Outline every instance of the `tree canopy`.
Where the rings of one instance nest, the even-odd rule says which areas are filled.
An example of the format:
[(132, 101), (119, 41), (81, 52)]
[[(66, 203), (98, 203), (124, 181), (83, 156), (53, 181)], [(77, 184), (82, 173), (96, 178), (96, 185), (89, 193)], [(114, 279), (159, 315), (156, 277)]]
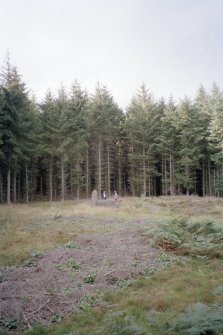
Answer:
[(223, 119), (223, 93), (215, 82), (209, 93), (201, 86), (193, 100), (186, 97), (178, 101), (171, 97), (166, 100), (162, 98), (156, 99), (144, 84), (139, 87), (125, 111), (120, 108), (106, 86), (97, 83), (94, 94), (89, 94), (76, 79), (68, 90), (62, 86), (55, 95), (49, 89), (42, 101), (37, 102), (27, 89), (16, 67), (11, 65), (8, 55), (1, 69), (0, 94), (0, 202), (43, 200), (59, 200), (88, 197), (93, 189), (97, 189), (99, 196), (104, 189), (109, 197), (116, 189), (121, 195), (146, 196), (186, 194), (196, 194), (202, 196), (223, 196), (223, 137), (222, 133)]

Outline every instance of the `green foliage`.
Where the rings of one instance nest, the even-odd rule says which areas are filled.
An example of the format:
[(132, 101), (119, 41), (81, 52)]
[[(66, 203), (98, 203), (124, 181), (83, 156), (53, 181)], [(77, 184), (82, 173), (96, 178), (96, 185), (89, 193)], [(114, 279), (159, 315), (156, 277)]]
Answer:
[(2, 326), (10, 330), (13, 330), (17, 328), (17, 320), (15, 319), (5, 319), (1, 318), (0, 321), (0, 326)]
[(22, 298), (21, 296), (21, 301), (25, 302), (25, 303), (33, 301), (32, 300), (32, 298), (28, 296), (23, 296)]
[(63, 318), (63, 316), (61, 314), (57, 313), (55, 314), (51, 317), (51, 322), (53, 323), (57, 322), (61, 322)]
[(95, 273), (92, 273), (88, 274), (85, 278), (84, 276), (83, 282), (87, 284), (94, 284), (95, 283), (96, 275)]
[(115, 285), (119, 288), (126, 288), (130, 286), (131, 286), (134, 281), (135, 280), (129, 279), (124, 279), (112, 278), (109, 280), (109, 284)]
[(71, 259), (67, 260), (67, 261), (56, 266), (59, 270), (65, 270), (69, 269), (74, 270), (79, 270), (80, 268), (80, 264), (78, 264), (74, 259)]
[(216, 296), (223, 295), (223, 286), (220, 286), (218, 287), (217, 288), (212, 290), (211, 293), (214, 295), (218, 295)]
[(175, 262), (176, 262), (176, 257), (173, 256), (167, 253), (163, 252), (162, 252), (156, 257), (156, 261), (157, 261), (163, 265), (165, 267), (167, 267), (171, 265)]
[(39, 251), (35, 251), (30, 255), (34, 258), (40, 259), (44, 257), (44, 253), (43, 253)]
[[(75, 197), (88, 196), (92, 188), (106, 188), (109, 195), (113, 189), (118, 189), (119, 193), (138, 195), (168, 195), (198, 193), (202, 195), (223, 196), (223, 179), (221, 171), (223, 160), (223, 137), (222, 133), (223, 121), (223, 93), (215, 83), (208, 95), (201, 86), (194, 101), (185, 98), (177, 104), (172, 96), (166, 103), (162, 98), (156, 100), (143, 83), (132, 99), (124, 115), (107, 88), (98, 84), (92, 97), (75, 81), (68, 92), (62, 86), (55, 97), (49, 89), (42, 103), (38, 104), (34, 97), (30, 98), (26, 86), (22, 81), (16, 67), (11, 65), (8, 57), (1, 71), (0, 102), (0, 185), (2, 190), (1, 201), (10, 201), (12, 190), (15, 200), (43, 199), (47, 197), (51, 201), (60, 194), (63, 201), (66, 196)], [(14, 187), (8, 188), (6, 180), (8, 177), (8, 185), (14, 174)], [(28, 171), (24, 172), (24, 165)]]
[(181, 335), (218, 335), (223, 334), (223, 307), (219, 308), (215, 307), (209, 307), (204, 304), (198, 303), (188, 307), (184, 313), (182, 313), (174, 326), (171, 330), (174, 334)]
[(148, 335), (148, 334), (143, 327), (139, 325), (134, 317), (124, 314), (126, 313), (120, 312), (116, 312), (118, 313), (113, 313), (107, 317), (104, 321), (102, 326), (99, 326), (99, 329), (93, 334), (96, 335)]
[(143, 273), (143, 274), (146, 278), (150, 277), (155, 273), (155, 269), (151, 268), (146, 268)]
[(159, 228), (156, 228), (145, 233), (148, 237), (153, 237), (154, 241), (154, 244), (160, 247), (167, 251), (174, 251), (180, 254), (187, 254), (205, 258), (205, 256), (210, 257), (223, 257), (223, 229), (216, 226), (213, 222), (209, 221), (190, 222), (190, 221), (183, 219), (176, 219), (178, 220), (173, 220), (169, 223), (160, 225)]
[[(155, 166), (156, 159), (155, 155), (157, 143), (157, 133), (160, 133), (160, 119), (162, 115), (162, 109), (160, 109), (158, 104), (156, 104), (152, 95), (146, 88), (144, 84), (139, 89), (137, 93), (133, 98), (127, 109), (125, 127), (128, 138), (128, 142), (130, 143), (128, 155), (131, 167), (130, 170), (129, 179), (131, 190), (133, 195), (137, 194), (139, 196), (142, 192), (146, 197), (147, 191), (146, 186), (148, 182), (150, 173), (152, 172), (156, 175), (157, 172)], [(148, 195), (151, 195), (151, 190), (149, 186)]]
[(77, 248), (77, 246), (73, 241), (69, 241), (71, 242), (66, 243), (64, 247), (68, 249), (73, 249)]
[(199, 303), (195, 303), (187, 307), (184, 312), (180, 314), (177, 318), (170, 318), (164, 313), (157, 312), (156, 310), (151, 310), (148, 315), (148, 323), (156, 333), (164, 335), (218, 335), (223, 334), (223, 305), (214, 306), (214, 305), (210, 307), (205, 304)]
[(38, 265), (37, 261), (35, 259), (31, 258), (27, 260), (23, 263), (24, 268), (25, 267), (37, 267)]
[(84, 311), (89, 310), (89, 308), (96, 306), (101, 302), (104, 295), (105, 294), (101, 291), (98, 291), (91, 294), (87, 295), (82, 298), (81, 299), (78, 305), (78, 307), (79, 309)]
[(49, 334), (49, 330), (48, 329), (43, 327), (44, 326), (36, 325), (37, 326), (33, 327), (33, 329), (28, 332), (26, 332), (27, 334), (36, 335), (47, 335)]

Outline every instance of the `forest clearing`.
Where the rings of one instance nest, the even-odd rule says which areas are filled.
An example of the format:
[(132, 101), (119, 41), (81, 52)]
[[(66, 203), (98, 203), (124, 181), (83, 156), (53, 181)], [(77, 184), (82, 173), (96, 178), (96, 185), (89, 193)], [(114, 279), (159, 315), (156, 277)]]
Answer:
[(8, 206), (4, 205), (0, 206), (1, 243), (0, 260), (0, 334), (16, 333), (33, 335), (48, 334), (74, 335), (97, 334), (105, 335), (132, 334), (223, 334), (223, 328), (223, 206), (223, 199), (210, 197), (177, 196), (141, 198), (127, 197), (120, 198), (117, 207), (92, 207), (90, 200), (81, 200), (58, 202), (41, 202)]
[(0, 286), (0, 335), (223, 335), (223, 52), (222, 42), (223, 23), (223, 0), (172, 1), (158, 0), (94, 0), (74, 1), (50, 0), (28, 1), (2, 0), (0, 14)]

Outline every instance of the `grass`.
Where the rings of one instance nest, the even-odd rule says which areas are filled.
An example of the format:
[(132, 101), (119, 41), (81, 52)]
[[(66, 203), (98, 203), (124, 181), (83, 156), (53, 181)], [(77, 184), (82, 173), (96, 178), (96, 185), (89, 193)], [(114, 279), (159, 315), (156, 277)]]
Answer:
[(190, 255), (202, 259), (213, 257), (214, 258), (223, 258), (223, 231), (222, 227), (217, 226), (213, 221), (191, 221), (184, 219), (175, 219), (164, 224), (159, 224), (156, 228), (148, 229), (144, 232), (144, 236), (147, 236), (154, 241), (150, 242), (157, 246), (161, 247), (166, 251), (173, 251), (178, 254)]
[[(28, 259), (33, 251), (38, 251), (43, 252), (54, 247), (63, 245), (77, 238), (79, 234), (104, 232), (122, 228), (122, 220), (126, 220), (131, 227), (140, 228), (146, 224), (150, 227), (153, 223), (166, 221), (178, 217), (179, 215), (191, 218), (202, 219), (214, 219), (216, 223), (222, 226), (223, 222), (223, 199), (190, 197), (160, 197), (158, 198), (122, 198), (117, 209), (100, 207), (92, 208), (89, 201), (69, 201), (53, 203), (44, 202), (27, 205), (22, 205), (0, 206), (0, 230), (1, 228), (0, 241), (1, 248), (0, 255), (0, 265), (6, 266), (17, 265), (21, 264)], [(141, 220), (146, 220), (143, 224), (138, 223)], [(80, 218), (77, 221), (71, 219), (76, 217)]]
[[(45, 328), (40, 325), (25, 333), (28, 335), (88, 335), (149, 334), (158, 335), (171, 334), (175, 335), (174, 331), (167, 333), (162, 327), (176, 318), (192, 304), (202, 303), (208, 306), (223, 304), (223, 297), (221, 290), (223, 283), (223, 259), (199, 260), (189, 258), (189, 260), (173, 262), (167, 267), (163, 266), (163, 270), (155, 273), (149, 269), (139, 278), (126, 285), (113, 285), (113, 290), (101, 295), (87, 297), (80, 302), (80, 307), (77, 313), (67, 315), (63, 320), (58, 316), (51, 327)], [(80, 234), (112, 232), (122, 229), (124, 224), (132, 229), (143, 230), (153, 227), (159, 223), (164, 223), (182, 216), (188, 218), (191, 222), (205, 219), (209, 219), (219, 226), (223, 227), (223, 199), (190, 197), (161, 197), (148, 199), (132, 198), (122, 198), (117, 209), (109, 208), (92, 208), (88, 201), (66, 201), (62, 203), (37, 203), (29, 205), (0, 206), (0, 243), (1, 247), (0, 256), (0, 266), (7, 266), (24, 264), (30, 260), (33, 255), (43, 253), (47, 250), (60, 246), (75, 248), (75, 242)], [(6, 320), (10, 326), (13, 320)], [(9, 333), (0, 332), (1, 335)]]
[[(91, 206), (87, 203), (83, 205), (81, 203), (76, 206), (75, 203), (69, 202), (65, 203), (60, 203), (50, 204), (48, 208), (45, 203), (27, 205), (3, 206), (0, 207), (0, 227), (1, 231), (0, 240), (1, 247), (0, 258), (0, 265), (7, 266), (22, 264), (26, 259), (28, 259), (33, 251), (38, 251), (43, 252), (46, 250), (68, 243), (80, 234), (93, 232), (98, 230), (97, 223), (92, 226), (89, 221), (85, 222), (84, 217), (86, 212), (93, 217), (97, 219), (98, 213), (103, 214), (96, 210), (93, 215)], [(84, 218), (77, 221), (71, 220), (77, 216)], [(63, 216), (69, 219), (67, 220), (63, 220)]]
[(128, 212), (128, 208), (132, 205), (132, 200), (128, 200), (129, 203), (126, 208), (126, 201), (123, 201), (118, 209), (98, 207), (92, 208), (89, 201), (85, 201), (75, 202), (69, 201), (54, 203), (36, 203), (28, 205), (22, 205), (0, 206), (0, 230), (1, 228), (0, 241), (1, 248), (0, 255), (0, 266), (5, 266), (20, 265), (26, 260), (30, 258), (30, 254), (35, 251), (43, 252), (52, 248), (63, 245), (77, 238), (79, 234), (96, 233), (102, 233), (108, 231), (112, 231), (121, 227), (120, 220), (127, 220), (133, 225), (138, 219), (147, 215), (147, 211), (142, 211), (143, 207), (138, 208), (133, 214)]
[[(99, 334), (113, 335), (112, 330), (112, 324), (116, 325), (120, 323), (120, 327), (127, 328), (131, 335), (130, 327), (138, 327), (139, 335), (143, 328), (148, 335), (150, 333), (160, 335), (165, 334), (158, 328), (167, 322), (173, 320), (191, 304), (199, 302), (209, 305), (223, 303), (223, 299), (222, 295), (216, 295), (211, 292), (222, 284), (222, 271), (219, 271), (219, 265), (223, 270), (223, 261), (215, 260), (210, 263), (193, 261), (185, 265), (176, 265), (161, 272), (155, 274), (149, 277), (142, 277), (132, 283), (131, 286), (106, 293), (102, 300), (101, 297), (90, 297), (81, 302), (84, 307), (77, 314), (68, 316), (61, 322), (56, 324), (49, 328), (37, 327), (25, 334), (30, 335), (39, 335), (44, 334), (55, 335), (76, 334), (85, 335), (90, 334), (94, 335)], [(159, 327), (154, 326), (154, 310), (159, 319)], [(97, 298), (97, 307), (91, 308), (89, 305), (93, 302), (92, 306)], [(108, 321), (110, 325), (109, 330), (107, 327)], [(118, 328), (115, 329), (118, 335)], [(102, 332), (103, 328), (106, 332)]]

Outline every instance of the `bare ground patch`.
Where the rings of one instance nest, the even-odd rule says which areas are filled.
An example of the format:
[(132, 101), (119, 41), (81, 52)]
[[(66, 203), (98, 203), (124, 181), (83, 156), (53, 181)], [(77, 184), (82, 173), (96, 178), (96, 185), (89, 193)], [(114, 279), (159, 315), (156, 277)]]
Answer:
[(159, 269), (160, 265), (155, 259), (159, 251), (152, 248), (146, 243), (143, 242), (138, 232), (129, 230), (125, 225), (121, 231), (109, 232), (110, 233), (81, 235), (74, 242), (69, 245), (55, 249), (44, 254), (41, 259), (38, 255), (30, 260), (25, 267), (20, 267), (13, 269), (7, 273), (3, 273), (3, 280), (0, 284), (0, 319), (9, 320), (17, 320), (17, 325), (20, 329), (29, 327), (35, 323), (40, 322), (47, 325), (51, 323), (57, 315), (64, 316), (67, 312), (77, 310), (80, 300), (85, 296), (97, 291), (103, 291), (112, 287), (120, 280), (126, 280), (135, 278), (144, 272), (145, 269)]

